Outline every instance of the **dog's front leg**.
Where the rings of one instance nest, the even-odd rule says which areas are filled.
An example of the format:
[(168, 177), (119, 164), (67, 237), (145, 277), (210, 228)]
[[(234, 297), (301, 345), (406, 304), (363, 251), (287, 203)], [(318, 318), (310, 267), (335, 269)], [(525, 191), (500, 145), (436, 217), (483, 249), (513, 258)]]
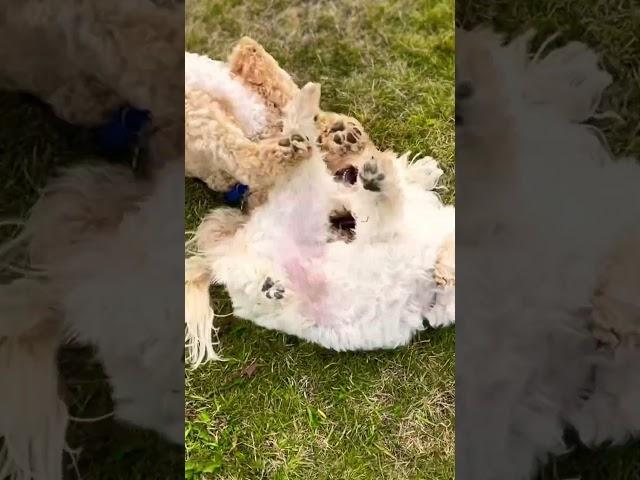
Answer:
[(277, 137), (254, 142), (250, 140), (228, 115), (216, 99), (206, 92), (194, 90), (187, 92), (185, 103), (185, 139), (186, 143), (185, 166), (187, 175), (205, 180), (213, 189), (224, 189), (234, 180), (249, 186), (251, 190), (267, 188), (278, 178), (283, 176), (292, 166), (309, 157), (311, 148), (309, 140), (299, 133), (293, 132)]
[(356, 221), (356, 241), (369, 243), (391, 240), (399, 233), (403, 214), (404, 195), (395, 163), (395, 156), (390, 152), (381, 152), (375, 151), (363, 162), (358, 175), (357, 187), (349, 199), (350, 209)]

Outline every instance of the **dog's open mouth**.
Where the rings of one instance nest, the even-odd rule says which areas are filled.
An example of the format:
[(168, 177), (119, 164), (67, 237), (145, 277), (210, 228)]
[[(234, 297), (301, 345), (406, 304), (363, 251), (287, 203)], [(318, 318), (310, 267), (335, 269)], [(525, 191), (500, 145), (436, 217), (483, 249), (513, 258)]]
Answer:
[[(345, 211), (343, 212), (337, 212), (330, 217), (330, 220), (332, 233), (331, 237), (335, 240), (348, 242), (352, 241), (355, 235), (356, 220), (349, 211)], [(358, 175), (358, 169), (354, 166), (349, 166), (349, 167), (339, 170), (334, 174), (335, 181), (351, 185), (356, 183)]]
[(356, 166), (350, 166), (337, 171), (334, 175), (336, 181), (352, 185), (356, 183), (358, 175), (358, 170)]

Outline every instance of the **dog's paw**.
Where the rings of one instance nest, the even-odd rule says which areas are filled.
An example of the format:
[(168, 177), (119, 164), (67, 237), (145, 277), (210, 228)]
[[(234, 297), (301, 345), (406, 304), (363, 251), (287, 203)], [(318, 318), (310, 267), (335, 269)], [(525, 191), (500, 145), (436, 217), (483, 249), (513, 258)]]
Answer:
[(450, 311), (445, 306), (435, 303), (426, 314), (423, 314), (422, 321), (423, 328), (429, 329), (430, 328), (440, 328), (449, 326), (454, 324), (455, 320)]
[(332, 153), (337, 154), (357, 153), (363, 150), (366, 143), (366, 139), (361, 126), (357, 125), (355, 121), (347, 118), (339, 118), (334, 122), (322, 131), (317, 140), (320, 147)]
[(285, 295), (285, 289), (280, 282), (274, 281), (271, 277), (267, 277), (262, 285), (261, 290), (267, 299), (274, 300), (282, 300)]
[(288, 160), (297, 161), (309, 158), (311, 153), (311, 145), (308, 138), (298, 133), (293, 133), (293, 134), (280, 138), (277, 143), (278, 148), (282, 157)]
[(381, 192), (383, 188), (386, 178), (386, 174), (382, 171), (380, 169), (377, 162), (373, 161), (366, 161), (358, 175), (364, 189), (373, 192)]
[(363, 189), (373, 192), (384, 192), (394, 181), (397, 173), (394, 164), (395, 156), (391, 155), (386, 152), (375, 152), (369, 159), (364, 162), (359, 170), (358, 177)]

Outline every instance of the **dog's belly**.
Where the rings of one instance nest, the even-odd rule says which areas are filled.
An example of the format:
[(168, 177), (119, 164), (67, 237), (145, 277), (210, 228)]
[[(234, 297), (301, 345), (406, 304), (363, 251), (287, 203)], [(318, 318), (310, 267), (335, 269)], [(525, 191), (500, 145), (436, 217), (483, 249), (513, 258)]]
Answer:
[(434, 286), (429, 269), (435, 261), (435, 250), (392, 244), (362, 245), (352, 249), (340, 247), (329, 251), (325, 268), (330, 279), (329, 302), (336, 307), (333, 313), (331, 322), (317, 323), (306, 331), (307, 338), (328, 348), (339, 350), (364, 350), (380, 348), (392, 348), (409, 343), (417, 331), (422, 329), (422, 310), (431, 297)]
[(436, 290), (431, 271), (436, 255), (436, 248), (400, 247), (394, 244), (363, 245), (356, 248), (352, 245), (336, 243), (331, 245), (321, 259), (317, 259), (307, 268), (314, 273), (314, 281), (303, 286), (285, 284), (287, 291), (284, 299), (279, 302), (271, 301), (271, 307), (266, 307), (263, 299), (258, 300), (241, 290), (231, 292), (235, 313), (261, 326), (285, 332), (334, 350), (367, 350), (383, 348), (393, 348), (408, 344), (416, 333), (423, 328), (422, 314), (432, 300)]

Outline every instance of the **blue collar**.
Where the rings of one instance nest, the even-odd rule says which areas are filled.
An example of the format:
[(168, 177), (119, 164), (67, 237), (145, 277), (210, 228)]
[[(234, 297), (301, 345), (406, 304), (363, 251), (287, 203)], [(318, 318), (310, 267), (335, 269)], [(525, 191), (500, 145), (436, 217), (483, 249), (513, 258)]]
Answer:
[(232, 205), (236, 205), (241, 204), (248, 194), (249, 186), (239, 183), (237, 183), (230, 188), (224, 195), (224, 200), (226, 204)]

